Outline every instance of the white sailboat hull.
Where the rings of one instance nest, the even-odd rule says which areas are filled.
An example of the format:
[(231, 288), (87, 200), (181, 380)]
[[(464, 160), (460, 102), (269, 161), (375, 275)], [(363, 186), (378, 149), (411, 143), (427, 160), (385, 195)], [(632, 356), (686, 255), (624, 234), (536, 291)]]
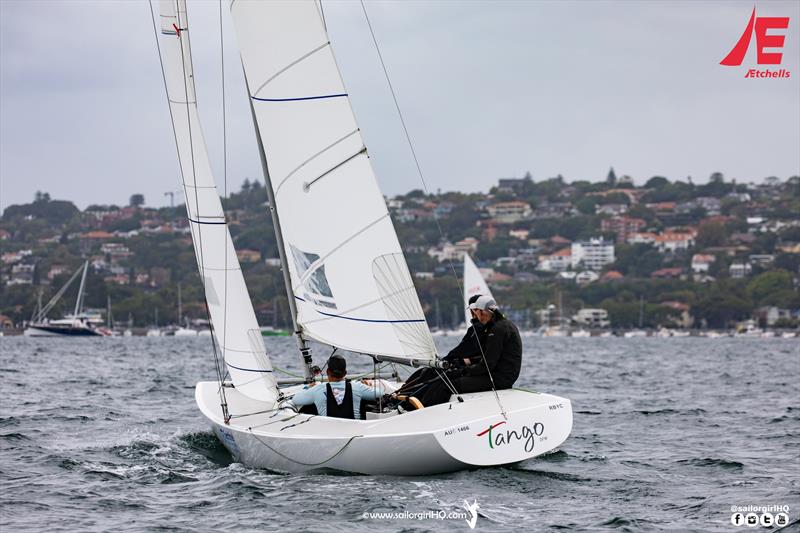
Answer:
[(237, 461), (251, 467), (294, 473), (315, 470), (334, 470), (366, 474), (405, 475), (428, 475), (470, 468), (514, 463), (551, 452), (565, 441), (572, 428), (571, 401), (560, 397), (515, 389), (497, 391), (508, 416), (504, 420), (492, 391), (465, 395), (463, 404), (456, 401), (391, 417), (371, 420), (349, 420), (301, 414), (288, 409), (270, 411), (270, 405), (247, 398), (233, 389), (225, 389), (231, 414), (258, 413), (234, 418), (226, 426), (219, 405), (218, 382), (200, 382), (196, 388), (196, 401), (201, 411), (209, 420), (216, 435)]

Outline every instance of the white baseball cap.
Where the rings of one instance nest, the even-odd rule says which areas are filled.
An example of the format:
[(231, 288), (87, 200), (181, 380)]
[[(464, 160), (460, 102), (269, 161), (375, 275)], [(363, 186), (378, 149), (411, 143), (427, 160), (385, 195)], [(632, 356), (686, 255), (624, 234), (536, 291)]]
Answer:
[(482, 295), (473, 303), (469, 305), (469, 309), (476, 310), (483, 310), (485, 311), (497, 309), (497, 305), (495, 300), (489, 296), (485, 295)]

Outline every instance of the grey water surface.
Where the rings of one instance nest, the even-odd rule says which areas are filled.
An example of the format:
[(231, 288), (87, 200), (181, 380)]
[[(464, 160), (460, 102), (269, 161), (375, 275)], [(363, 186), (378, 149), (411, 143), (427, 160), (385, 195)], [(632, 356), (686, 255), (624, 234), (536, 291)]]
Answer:
[[(557, 453), (513, 465), (418, 478), (320, 474), (284, 475), (236, 464), (208, 428), (194, 404), (194, 384), (215, 377), (209, 338), (140, 338), (36, 339), (0, 337), (0, 530), (5, 531), (439, 531), (470, 531), (464, 518), (439, 518), (440, 513), (465, 513), (464, 500), (480, 505), (475, 530), (494, 531), (732, 531), (751, 528), (731, 526), (731, 505), (787, 505), (794, 530), (800, 512), (800, 339), (524, 338), (525, 357), (518, 385), (571, 398), (574, 411), (573, 433)], [(268, 350), (277, 366), (298, 371), (293, 339), (267, 338)], [(404, 518), (370, 518), (372, 512), (407, 512)], [(443, 337), (436, 341), (444, 352), (457, 340)], [(324, 361), (328, 351), (319, 349), (315, 360)]]

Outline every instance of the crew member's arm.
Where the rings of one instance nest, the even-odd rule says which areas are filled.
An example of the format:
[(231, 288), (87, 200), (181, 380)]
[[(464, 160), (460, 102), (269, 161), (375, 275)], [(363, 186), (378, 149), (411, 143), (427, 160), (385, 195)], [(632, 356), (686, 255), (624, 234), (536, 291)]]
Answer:
[(460, 359), (465, 360), (464, 363), (469, 364), (467, 361), (469, 357), (474, 355), (476, 344), (474, 337), (477, 333), (477, 326), (474, 322), (473, 325), (469, 327), (466, 333), (458, 345), (449, 352), (443, 359), (449, 362), (453, 362)]
[(316, 381), (310, 385), (306, 385), (303, 389), (295, 393), (291, 399), (294, 404), (299, 406), (306, 405), (310, 405), (315, 403), (316, 396), (313, 388), (316, 384)]
[(377, 387), (373, 386), (372, 382), (368, 380), (362, 380), (362, 382), (358, 382), (351, 385), (360, 385), (361, 395), (362, 400), (375, 400), (383, 396), (384, 392), (381, 383), (377, 381)]

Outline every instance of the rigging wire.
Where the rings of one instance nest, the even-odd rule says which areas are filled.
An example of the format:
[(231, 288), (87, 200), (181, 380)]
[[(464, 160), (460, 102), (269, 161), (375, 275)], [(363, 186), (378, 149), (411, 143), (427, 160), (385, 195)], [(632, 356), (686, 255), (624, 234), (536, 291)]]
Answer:
[[(168, 105), (176, 148), (179, 149), (177, 132), (170, 100), (166, 76), (152, 1), (148, 0), (155, 41)], [(214, 338), (208, 303), (206, 298), (205, 306), (210, 328), (212, 332), (211, 338), (216, 370), (220, 385), (218, 391), (220, 395), (220, 404), (226, 424), (230, 419), (227, 406), (227, 401), (223, 385), (223, 379), (219, 363), (219, 358)], [(181, 60), (184, 73), (184, 88), (190, 144), (190, 148), (195, 186), (195, 195), (197, 210), (199, 216), (199, 203), (197, 203), (197, 194), (193, 147), (191, 131), (191, 124), (188, 99), (188, 88), (186, 78), (186, 68), (182, 39), (181, 42)], [(200, 241), (199, 267), (202, 275), (204, 271), (202, 260), (202, 247), (201, 228), (198, 228), (198, 237)], [(175, 4), (176, 14), (176, 27), (180, 27), (180, 12), (176, 0)], [(183, 165), (179, 158), (179, 163), (182, 180), (185, 180)], [(184, 189), (184, 195), (186, 198), (188, 211), (188, 197)]]
[[(223, 151), (223, 197), (227, 198), (228, 194), (227, 177), (227, 140), (226, 117), (225, 78), (224, 47), (223, 20), (223, 13), (222, 0), (219, 0), (219, 23), (220, 45), (222, 121)], [(223, 341), (220, 345), (222, 352), (222, 360), (224, 365), (226, 360), (227, 328), (228, 286), (228, 240), (230, 237), (230, 232), (226, 229), (223, 236), (224, 242), (224, 277), (223, 290), (224, 294), (223, 315)], [(224, 366), (226, 377), (228, 372), (227, 365)], [(226, 215), (223, 207), (223, 217), (227, 216)]]
[[(396, 93), (390, 79), (387, 68), (363, 0), (360, 0), (360, 4), (389, 89), (408, 145), (419, 176), (426, 194), (430, 195), (428, 187), (412, 142), (411, 137), (401, 110)], [(498, 405), (504, 418), (508, 417), (496, 389), (491, 371), (488, 366), (482, 345), (478, 337), (478, 346), (491, 383), (495, 398)], [(463, 301), (465, 296), (454, 266), (452, 259), (447, 258), (453, 276), (457, 283)], [(441, 240), (445, 238), (438, 216), (434, 213), (433, 218), (439, 233)], [(449, 388), (453, 385), (445, 383)]]

